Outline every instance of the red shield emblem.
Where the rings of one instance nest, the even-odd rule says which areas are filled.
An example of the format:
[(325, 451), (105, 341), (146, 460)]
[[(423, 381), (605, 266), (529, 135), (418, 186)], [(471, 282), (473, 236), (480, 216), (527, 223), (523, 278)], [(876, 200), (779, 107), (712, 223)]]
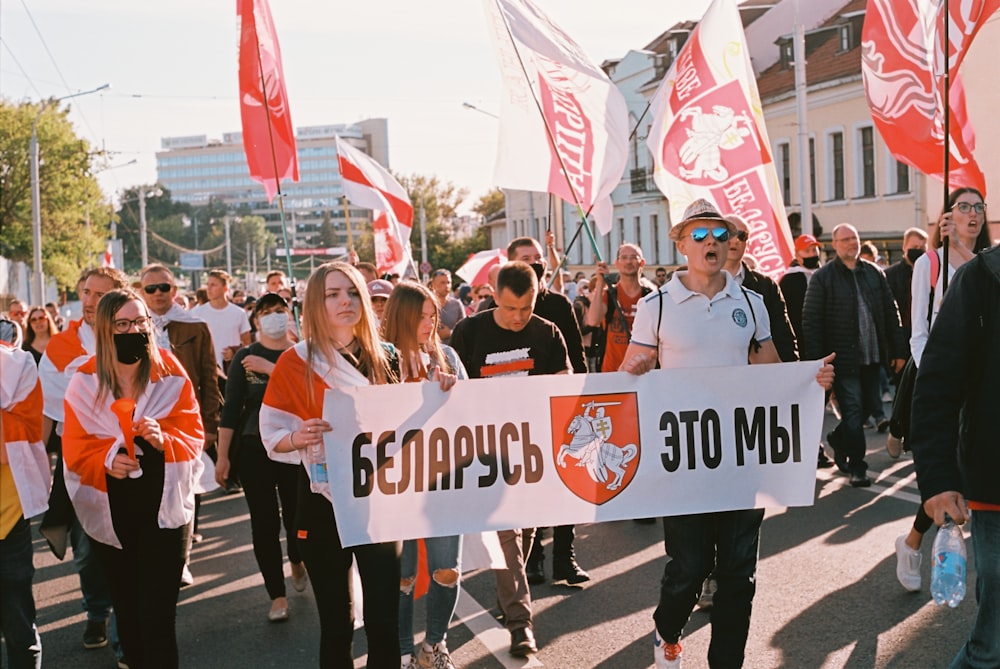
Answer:
[(599, 505), (612, 499), (628, 486), (637, 471), (640, 451), (637, 400), (636, 393), (620, 393), (616, 394), (550, 397), (553, 454), (559, 476), (566, 487), (583, 500)]

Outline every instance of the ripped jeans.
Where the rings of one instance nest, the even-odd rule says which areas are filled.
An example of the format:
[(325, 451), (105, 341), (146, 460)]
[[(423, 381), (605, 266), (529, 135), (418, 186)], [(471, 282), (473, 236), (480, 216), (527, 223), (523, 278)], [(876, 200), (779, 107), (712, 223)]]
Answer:
[[(462, 536), (448, 536), (424, 539), (427, 558), (427, 567), (431, 577), (428, 593), (425, 595), (427, 626), (425, 642), (432, 646), (444, 640), (458, 601), (460, 584)], [(399, 626), (400, 654), (414, 654), (414, 637), (413, 624), (414, 594), (418, 557), (418, 540), (408, 540), (403, 543), (401, 559), (401, 575), (399, 615)]]

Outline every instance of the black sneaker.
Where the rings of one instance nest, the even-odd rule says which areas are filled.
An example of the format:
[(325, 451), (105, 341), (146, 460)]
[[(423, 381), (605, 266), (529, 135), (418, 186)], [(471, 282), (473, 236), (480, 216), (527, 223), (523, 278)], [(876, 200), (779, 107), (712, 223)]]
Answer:
[(589, 574), (580, 567), (572, 556), (567, 559), (554, 562), (552, 576), (553, 574), (553, 581), (565, 580), (569, 585), (576, 585), (591, 580)]
[(822, 445), (821, 445), (818, 452), (817, 468), (822, 469), (829, 468), (833, 466), (833, 462), (829, 459), (825, 453), (824, 453)]
[(850, 475), (850, 485), (853, 487), (870, 487), (872, 483), (871, 479), (867, 475), (855, 473)]
[(102, 620), (88, 620), (87, 624), (83, 637), (83, 644), (85, 649), (95, 649), (104, 647), (108, 645), (107, 630), (107, 622)]
[(849, 474), (849, 470), (846, 455), (841, 455), (836, 446), (834, 437), (835, 433), (832, 431), (826, 434), (826, 440), (834, 454), (834, 462), (839, 470), (843, 473)]
[(546, 582), (546, 577), (544, 571), (543, 562), (540, 560), (533, 560), (529, 559), (525, 567), (526, 576), (527, 580), (530, 585), (539, 585)]
[(876, 428), (878, 433), (885, 433), (890, 426), (890, 422), (887, 418), (883, 418), (878, 421)]

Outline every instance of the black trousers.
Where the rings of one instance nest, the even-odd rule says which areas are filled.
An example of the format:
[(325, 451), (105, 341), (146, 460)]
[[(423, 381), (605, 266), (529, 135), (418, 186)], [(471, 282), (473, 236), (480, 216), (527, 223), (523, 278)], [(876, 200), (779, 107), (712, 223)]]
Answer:
[(320, 667), (335, 669), (353, 669), (353, 639), (354, 625), (351, 565), (353, 558), (357, 560), (363, 591), (363, 615), (368, 644), (368, 669), (397, 669), (400, 661), (399, 630), (400, 564), (402, 542), (390, 542), (344, 548), (341, 544), (331, 502), (321, 495), (311, 492), (306, 471), (300, 467), (299, 477), (298, 526), (299, 547), (308, 570), (320, 618)]

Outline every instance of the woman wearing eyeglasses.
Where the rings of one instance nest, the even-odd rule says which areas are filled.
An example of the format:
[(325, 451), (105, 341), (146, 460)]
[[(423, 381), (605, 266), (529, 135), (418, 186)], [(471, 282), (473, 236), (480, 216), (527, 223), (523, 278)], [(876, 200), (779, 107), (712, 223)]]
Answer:
[(309, 279), (303, 306), (303, 330), (306, 337), (280, 356), (270, 377), (259, 415), (261, 441), (273, 460), (305, 465), (299, 471), (297, 531), (299, 548), (309, 573), (320, 620), (320, 667), (352, 667), (353, 618), (351, 584), (352, 558), (358, 563), (364, 598), (364, 623), (368, 641), (368, 667), (397, 669), (399, 661), (398, 620), (401, 542), (390, 542), (343, 548), (339, 538), (326, 469), (324, 435), (330, 431), (332, 440), (345, 437), (323, 418), (323, 394), (327, 388), (390, 383), (399, 379), (399, 366), (395, 348), (380, 341), (365, 280), (358, 269), (344, 262), (332, 262), (319, 266)]
[(194, 512), (194, 486), (202, 467), (199, 458), (204, 442), (204, 432), (192, 385), (179, 362), (168, 351), (155, 348), (150, 316), (144, 301), (132, 290), (114, 290), (104, 295), (97, 306), (95, 320), (96, 355), (83, 364), (70, 381), (66, 395), (63, 446), (67, 487), (77, 516), (93, 542), (93, 549), (108, 578), (125, 658), (130, 667), (178, 667), (175, 617), (189, 524)]
[[(910, 347), (913, 362), (918, 368), (931, 326), (936, 318), (944, 296), (943, 283), (943, 239), (949, 239), (949, 252), (948, 273), (949, 281), (960, 267), (991, 245), (987, 224), (987, 208), (981, 193), (972, 187), (958, 188), (950, 194), (947, 204), (929, 238), (929, 251), (917, 259), (914, 264), (911, 282), (911, 330)], [(917, 592), (922, 587), (920, 546), (924, 535), (932, 526), (933, 521), (920, 504), (913, 524), (907, 534), (897, 537), (895, 544), (897, 563), (897, 579), (906, 590)], [(931, 291), (932, 264), (937, 276), (936, 287)], [(898, 448), (889, 454), (897, 458), (902, 453)], [(936, 263), (928, 254), (936, 253)]]
[(29, 309), (28, 318), (28, 325), (22, 348), (31, 353), (37, 366), (40, 362), (49, 341), (53, 335), (58, 334), (58, 330), (47, 310), (43, 307), (34, 306)]
[[(406, 540), (402, 548), (399, 615), (400, 635), (400, 666), (404, 669), (431, 667), (438, 669), (454, 669), (446, 643), (448, 627), (458, 602), (461, 574), (462, 536), (424, 538), (427, 560), (427, 568), (431, 576), (426, 602), (426, 633), (418, 654), (414, 642), (414, 590), (417, 578), (418, 556), (418, 540)], [(438, 308), (432, 292), (420, 284), (406, 282), (396, 286), (388, 300), (381, 326), (385, 340), (396, 346), (400, 357), (401, 380), (407, 382), (434, 381), (439, 383), (447, 390), (457, 379), (468, 379), (467, 373), (456, 351), (440, 342), (438, 335)]]

